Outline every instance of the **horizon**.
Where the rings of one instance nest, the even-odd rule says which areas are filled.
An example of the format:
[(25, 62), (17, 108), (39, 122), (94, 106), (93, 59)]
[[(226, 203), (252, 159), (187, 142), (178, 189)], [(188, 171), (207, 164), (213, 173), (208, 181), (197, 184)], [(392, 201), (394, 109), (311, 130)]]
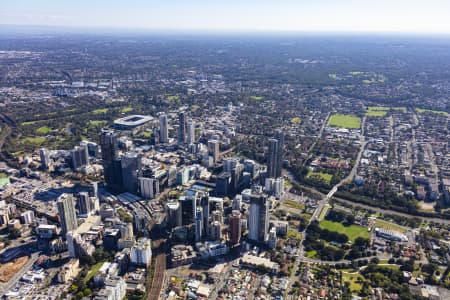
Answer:
[(324, 32), (363, 33), (395, 33), (431, 35), (450, 34), (450, 21), (447, 17), (450, 13), (450, 2), (442, 0), (430, 0), (426, 4), (419, 0), (399, 0), (394, 2), (387, 0), (380, 0), (375, 3), (367, 0), (345, 0), (341, 1), (321, 0), (310, 3), (303, 1), (282, 0), (274, 4), (267, 0), (241, 2), (234, 0), (223, 3), (214, 1), (194, 0), (187, 3), (176, 0), (169, 0), (161, 3), (153, 1), (131, 0), (126, 3), (119, 3), (103, 0), (92, 2), (81, 0), (76, 3), (42, 0), (38, 2), (27, 0), (4, 0), (0, 5), (0, 25), (65, 27), (85, 29), (89, 28), (134, 31), (148, 30), (153, 31), (177, 31), (246, 32), (257, 32), (292, 33), (303, 32), (320, 33)]

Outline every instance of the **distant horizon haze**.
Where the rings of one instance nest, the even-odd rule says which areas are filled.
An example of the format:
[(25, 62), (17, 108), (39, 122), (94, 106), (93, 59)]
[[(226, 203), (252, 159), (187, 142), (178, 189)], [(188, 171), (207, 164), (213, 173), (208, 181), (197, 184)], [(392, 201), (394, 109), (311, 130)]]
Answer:
[(85, 0), (72, 1), (32, 0), (2, 0), (0, 4), (0, 25), (41, 26), (73, 28), (84, 30), (100, 29), (136, 31), (168, 31), (224, 33), (228, 32), (237, 33), (242, 32), (269, 33), (395, 33), (418, 34), (450, 34), (450, 1), (446, 0), (377, 0), (318, 0), (314, 1), (298, 0), (281, 0), (277, 1), (263, 0), (248, 0), (244, 1), (232, 0), (225, 1), (203, 0), (167, 0), (163, 1), (147, 0), (110, 1), (102, 0), (89, 1)]

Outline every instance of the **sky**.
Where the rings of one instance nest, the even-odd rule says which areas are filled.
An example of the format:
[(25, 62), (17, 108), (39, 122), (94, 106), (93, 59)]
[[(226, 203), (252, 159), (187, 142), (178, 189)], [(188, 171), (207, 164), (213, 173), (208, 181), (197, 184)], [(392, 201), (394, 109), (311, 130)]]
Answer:
[(0, 24), (21, 25), (39, 25), (77, 27), (91, 27), (164, 30), (260, 31), (347, 32), (396, 32), (419, 33), (450, 33), (450, 0), (223, 0), (219, 1), (215, 0), (0, 0)]

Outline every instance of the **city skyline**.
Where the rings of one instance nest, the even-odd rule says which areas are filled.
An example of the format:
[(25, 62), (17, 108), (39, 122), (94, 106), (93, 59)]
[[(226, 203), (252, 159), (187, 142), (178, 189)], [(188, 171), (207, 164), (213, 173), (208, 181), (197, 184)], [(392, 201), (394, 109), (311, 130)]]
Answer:
[(321, 0), (313, 2), (284, 0), (275, 4), (270, 1), (229, 1), (225, 2), (196, 0), (188, 3), (174, 0), (163, 2), (134, 0), (126, 3), (114, 3), (103, 1), (88, 2), (84, 0), (74, 2), (32, 1), (27, 0), (17, 1), (5, 0), (0, 6), (0, 25), (39, 25), (55, 27), (81, 27), (80, 31), (90, 28), (163, 30), (183, 30), (233, 31), (330, 32), (393, 32), (416, 33), (450, 33), (450, 21), (447, 17), (450, 12), (450, 3), (442, 0), (433, 0), (426, 3), (417, 0), (411, 1), (400, 0), (395, 2), (384, 0), (375, 2), (350, 0), (342, 1)]

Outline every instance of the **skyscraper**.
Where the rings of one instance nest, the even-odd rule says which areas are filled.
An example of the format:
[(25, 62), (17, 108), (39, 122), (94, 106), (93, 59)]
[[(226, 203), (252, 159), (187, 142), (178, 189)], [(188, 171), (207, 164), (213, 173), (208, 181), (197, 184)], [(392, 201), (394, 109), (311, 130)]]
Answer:
[(195, 143), (196, 140), (195, 135), (195, 124), (193, 120), (188, 120), (187, 125), (187, 144), (191, 144)]
[(62, 235), (64, 236), (70, 231), (75, 230), (78, 226), (76, 215), (74, 198), (72, 194), (68, 194), (64, 193), (59, 196), (57, 203), (58, 211), (60, 218), (61, 225), (62, 231)]
[(168, 202), (167, 205), (167, 219), (168, 227), (171, 228), (177, 227), (182, 225), (182, 213), (181, 206), (179, 202)]
[(102, 161), (104, 172), (104, 177), (107, 184), (113, 186), (121, 186), (121, 180), (122, 182), (121, 173), (121, 169), (119, 169), (120, 161), (118, 163), (118, 141), (116, 133), (112, 131), (104, 128), (100, 134), (100, 144), (102, 157)]
[(276, 139), (270, 139), (269, 142), (268, 166), (267, 168), (268, 178), (276, 178), (281, 177), (282, 163), (283, 159), (284, 137), (284, 133), (279, 129), (276, 133)]
[(169, 139), (168, 132), (168, 122), (167, 117), (165, 113), (161, 113), (159, 116), (160, 128), (160, 134), (159, 139), (160, 143), (168, 143)]
[(262, 195), (250, 195), (250, 208), (249, 212), (248, 225), (249, 231), (248, 238), (251, 240), (262, 243), (266, 241), (269, 227), (269, 209), (267, 201), (267, 196), (260, 194)]
[(186, 130), (186, 116), (184, 112), (180, 112), (178, 116), (179, 118), (179, 125), (178, 136), (178, 140), (179, 144), (183, 144), (186, 143), (187, 139)]
[(213, 157), (213, 162), (216, 163), (218, 162), (220, 154), (220, 146), (219, 148), (220, 142), (216, 140), (209, 140), (208, 143), (208, 147), (209, 155)]
[(158, 179), (154, 178), (149, 178), (139, 177), (139, 184), (140, 192), (141, 196), (145, 199), (151, 199), (155, 198), (156, 195), (159, 194), (159, 183)]
[(89, 165), (89, 158), (88, 149), (86, 145), (82, 146), (76, 146), (70, 151), (71, 155), (73, 169), (77, 169), (83, 166), (88, 165)]
[(204, 230), (203, 225), (203, 211), (201, 207), (199, 207), (196, 209), (195, 218), (195, 241), (200, 241), (203, 237)]
[(50, 160), (49, 153), (48, 149), (44, 148), (41, 148), (40, 150), (41, 168), (45, 170), (47, 170), (49, 168), (50, 164)]
[(94, 210), (92, 201), (91, 200), (88, 192), (81, 192), (78, 194), (77, 201), (79, 213), (83, 215), (87, 215), (91, 213), (92, 210)]
[(241, 215), (239, 211), (237, 210), (233, 210), (230, 219), (230, 240), (233, 245), (237, 244), (240, 242), (241, 234)]
[(137, 153), (133, 152), (128, 152), (123, 156), (121, 161), (122, 173), (122, 180), (124, 189), (129, 192), (134, 193), (138, 192), (138, 178), (142, 176), (142, 170), (141, 155)]

